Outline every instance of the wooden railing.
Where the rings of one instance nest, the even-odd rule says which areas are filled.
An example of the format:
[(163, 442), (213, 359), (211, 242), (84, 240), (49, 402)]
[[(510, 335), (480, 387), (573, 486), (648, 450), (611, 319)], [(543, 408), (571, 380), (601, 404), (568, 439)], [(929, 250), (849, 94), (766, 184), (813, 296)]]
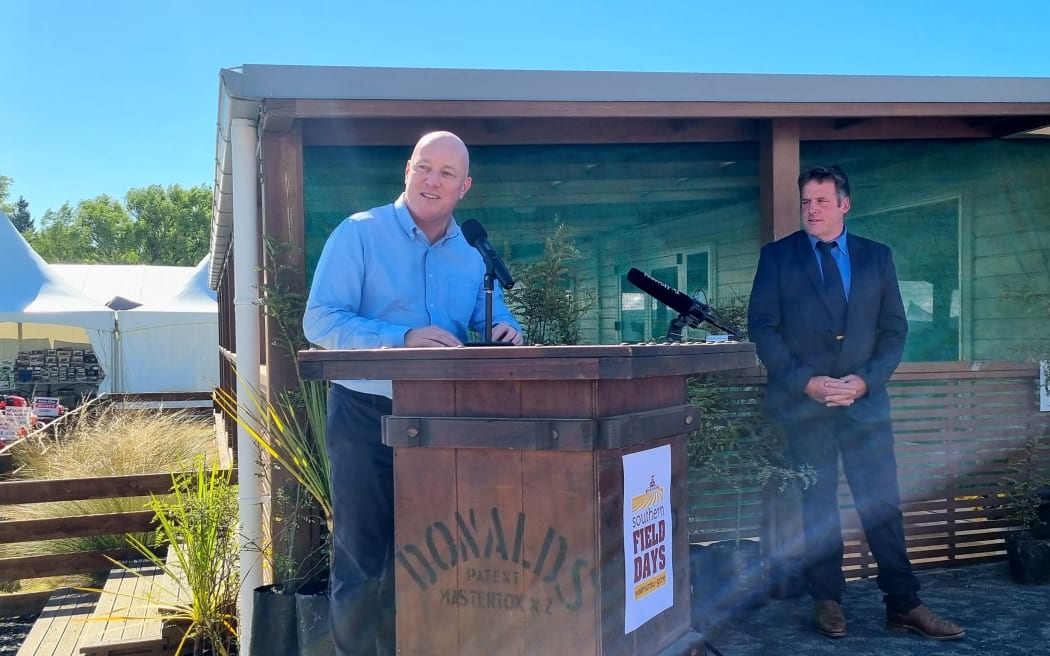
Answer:
[[(174, 473), (157, 473), (84, 479), (0, 481), (0, 516), (4, 505), (143, 497), (143, 509), (150, 494), (163, 495), (171, 491)], [(63, 538), (73, 538), (109, 535), (120, 536), (151, 531), (155, 528), (153, 510), (144, 510), (27, 520), (0, 520), (0, 544), (16, 544)], [(0, 580), (29, 580), (47, 577), (108, 571), (113, 567), (107, 556), (121, 561), (142, 557), (129, 546), (128, 548), (0, 558)], [(30, 608), (43, 602), (41, 596), (35, 594), (22, 597), (15, 595), (0, 596), (0, 609)]]
[[(1023, 456), (1027, 440), (1050, 430), (1050, 413), (1038, 412), (1038, 369), (1035, 364), (1007, 362), (902, 363), (890, 381), (890, 389), (898, 471), (909, 553), (916, 567), (941, 567), (959, 563), (998, 559), (1004, 557), (1003, 533), (1016, 527), (1005, 515), (1000, 482)], [(751, 538), (760, 538), (765, 505), (762, 491), (753, 486), (739, 489), (694, 470), (690, 482), (690, 539), (699, 543), (736, 537)], [(847, 485), (840, 479), (840, 506), (846, 550), (844, 568), (848, 576), (870, 576), (877, 570), (866, 545)], [(753, 402), (761, 397), (764, 379), (757, 369), (732, 381), (732, 393)], [(1039, 467), (1050, 471), (1050, 455), (1043, 454)]]

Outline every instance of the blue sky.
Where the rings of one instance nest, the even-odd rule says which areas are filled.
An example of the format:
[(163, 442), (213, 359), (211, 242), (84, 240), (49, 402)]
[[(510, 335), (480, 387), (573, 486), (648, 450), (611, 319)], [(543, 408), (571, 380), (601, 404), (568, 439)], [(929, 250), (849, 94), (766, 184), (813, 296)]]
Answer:
[(173, 2), (2, 0), (0, 64), (0, 173), (14, 179), (10, 201), (24, 195), (37, 225), (46, 210), (105, 194), (121, 201), (127, 189), (155, 184), (213, 184), (219, 69), (248, 63), (265, 64), (749, 73), (1018, 76), (1050, 78), (1050, 3), (1045, 0), (879, 0), (821, 3), (731, 0), (532, 0), (524, 2), (322, 0), (272, 1), (180, 0)]

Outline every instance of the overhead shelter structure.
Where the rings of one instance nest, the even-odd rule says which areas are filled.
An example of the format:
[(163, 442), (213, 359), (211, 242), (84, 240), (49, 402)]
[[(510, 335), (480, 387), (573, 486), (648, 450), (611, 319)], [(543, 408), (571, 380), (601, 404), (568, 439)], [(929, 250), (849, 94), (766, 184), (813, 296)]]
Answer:
[[(801, 168), (820, 163), (840, 163), (854, 181), (848, 230), (892, 246), (910, 321), (905, 361), (970, 371), (969, 362), (1026, 359), (1046, 341), (1046, 313), (1033, 301), (1050, 295), (1050, 79), (420, 69), (247, 65), (220, 71), (210, 283), (218, 291), (220, 347), (243, 375), (276, 391), (295, 383), (294, 361), (274, 345), (275, 327), (254, 305), (263, 272), (283, 264), (301, 272), (288, 289), (304, 293), (325, 239), (337, 222), (356, 211), (391, 202), (402, 191), (404, 166), (418, 137), (430, 130), (452, 130), (469, 145), (474, 184), (455, 212), (458, 220), (479, 219), (512, 270), (539, 258), (558, 225), (564, 225), (581, 256), (570, 263), (572, 293), (595, 300), (580, 326), (584, 343), (613, 344), (663, 338), (673, 313), (634, 288), (625, 275), (633, 267), (688, 293), (700, 290), (717, 307), (745, 306), (762, 245), (799, 229), (798, 175)], [(271, 263), (262, 235), (296, 245)], [(228, 365), (222, 385), (237, 385)]]
[[(893, 246), (912, 325), (907, 361), (999, 358), (1023, 348), (1042, 330), (1042, 318), (1027, 314), (1023, 302), (996, 309), (1000, 289), (1031, 283), (1044, 292), (1048, 256), (1045, 242), (1050, 123), (1050, 80), (1043, 78), (918, 77), (413, 69), (256, 65), (221, 70), (210, 284), (218, 290), (224, 349), (244, 354), (233, 342), (233, 266), (234, 229), (251, 240), (242, 258), (265, 259), (258, 235), (268, 234), (301, 247), (286, 252), (289, 262), (306, 273), (298, 283), (303, 291), (325, 239), (335, 224), (352, 212), (392, 201), (401, 190), (404, 164), (416, 139), (427, 130), (448, 129), (460, 135), (470, 148), (474, 185), (459, 206), (457, 219), (478, 218), (513, 267), (537, 259), (557, 223), (565, 224), (582, 256), (573, 264), (573, 292), (592, 294), (597, 303), (580, 328), (590, 343), (616, 343), (661, 337), (671, 316), (624, 279), (633, 266), (673, 286), (722, 302), (747, 296), (761, 244), (799, 229), (797, 174), (802, 166), (823, 162), (841, 163), (854, 181), (850, 229)], [(272, 384), (293, 382), (289, 360), (269, 346), (271, 326), (263, 324), (260, 359)], [(262, 175), (237, 181), (237, 158)], [(254, 285), (260, 274), (241, 263)]]
[(0, 362), (13, 361), (18, 352), (35, 348), (53, 348), (57, 345), (90, 344), (103, 368), (110, 362), (115, 351), (114, 310), (84, 294), (51, 269), (17, 231), (6, 215), (0, 213), (0, 278), (5, 283), (0, 297)]

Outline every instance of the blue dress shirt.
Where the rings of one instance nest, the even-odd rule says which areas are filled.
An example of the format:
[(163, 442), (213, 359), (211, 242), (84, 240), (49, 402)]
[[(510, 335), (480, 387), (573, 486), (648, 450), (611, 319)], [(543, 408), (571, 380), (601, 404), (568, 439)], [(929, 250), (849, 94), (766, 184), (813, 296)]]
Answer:
[[(484, 262), (478, 251), (467, 243), (453, 218), (444, 236), (432, 245), (414, 222), (401, 196), (392, 204), (357, 213), (340, 223), (328, 238), (316, 267), (303, 319), (304, 334), (310, 342), (326, 349), (378, 348), (404, 346), (407, 331), (430, 324), (446, 329), (462, 341), (468, 341), (468, 329), (483, 334), (485, 318)], [(492, 323), (507, 323), (521, 330), (506, 306), (499, 284), (493, 286)], [(332, 381), (361, 392), (391, 396), (391, 381), (339, 381)]]

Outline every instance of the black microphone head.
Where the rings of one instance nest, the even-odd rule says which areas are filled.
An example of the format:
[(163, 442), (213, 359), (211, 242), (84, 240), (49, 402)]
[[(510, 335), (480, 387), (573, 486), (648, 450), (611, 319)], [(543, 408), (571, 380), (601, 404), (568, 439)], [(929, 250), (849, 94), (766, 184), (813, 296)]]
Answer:
[(487, 239), (487, 232), (477, 220), (473, 219), (469, 219), (462, 224), (461, 230), (467, 242), (472, 246), (476, 247), (476, 243), (478, 239)]

